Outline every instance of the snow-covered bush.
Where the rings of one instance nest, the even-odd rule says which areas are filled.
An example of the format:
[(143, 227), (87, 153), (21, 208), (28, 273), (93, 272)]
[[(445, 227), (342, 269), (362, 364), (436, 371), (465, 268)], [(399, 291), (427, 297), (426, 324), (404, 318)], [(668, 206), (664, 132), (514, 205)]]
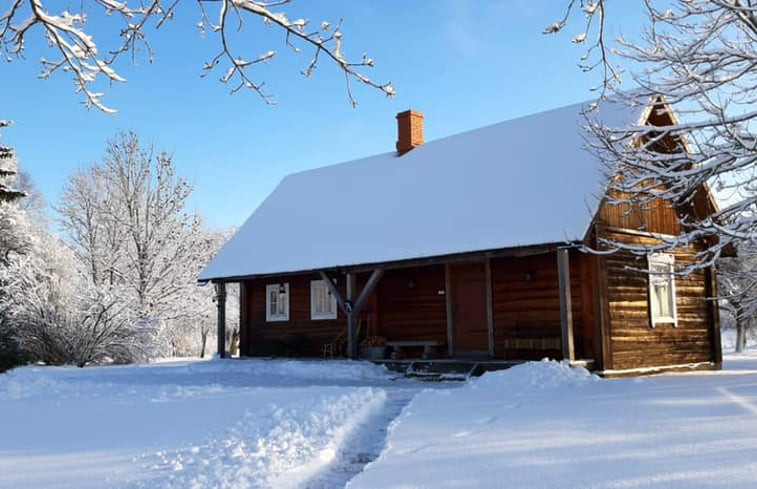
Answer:
[(157, 328), (151, 322), (138, 320), (132, 313), (132, 309), (119, 290), (99, 287), (88, 281), (73, 253), (67, 245), (54, 236), (40, 231), (34, 240), (34, 246), (24, 255), (19, 255), (0, 271), (0, 280), (3, 284), (2, 306), (5, 312), (4, 328), (21, 354), (28, 359), (53, 364), (74, 364), (79, 366), (107, 361), (126, 362), (146, 360), (153, 353)]

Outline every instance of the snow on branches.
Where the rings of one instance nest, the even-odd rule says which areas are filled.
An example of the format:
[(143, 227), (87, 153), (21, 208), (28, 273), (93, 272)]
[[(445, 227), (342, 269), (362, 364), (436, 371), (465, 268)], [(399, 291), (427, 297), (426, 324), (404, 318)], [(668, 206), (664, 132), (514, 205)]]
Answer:
[[(40, 77), (47, 78), (57, 71), (66, 72), (72, 77), (76, 92), (84, 94), (84, 104), (110, 114), (115, 111), (102, 102), (104, 93), (93, 88), (99, 79), (111, 84), (126, 81), (114, 67), (117, 59), (128, 52), (135, 61), (138, 51), (145, 50), (151, 63), (153, 56), (153, 50), (148, 37), (148, 28), (153, 26), (157, 29), (173, 18), (179, 0), (94, 0), (80, 3), (78, 8), (71, 6), (56, 13), (40, 0), (11, 0), (0, 17), (0, 53), (9, 61), (23, 56), (28, 38), (39, 26), (54, 56), (40, 60), (43, 67)], [(277, 9), (291, 0), (199, 0), (201, 19), (197, 26), (204, 32), (210, 31), (218, 36), (220, 47), (219, 53), (203, 65), (204, 76), (221, 69), (220, 82), (232, 85), (232, 94), (243, 88), (254, 90), (266, 103), (273, 104), (275, 100), (263, 90), (264, 82), (254, 80), (251, 74), (251, 67), (272, 61), (277, 52), (269, 50), (252, 57), (242, 56), (233, 48), (229, 33), (234, 23), (240, 30), (246, 17), (260, 17), (266, 25), (284, 31), (286, 46), (299, 54), (303, 46), (312, 49), (313, 55), (303, 73), (306, 77), (311, 75), (323, 56), (342, 69), (345, 76), (350, 103), (355, 105), (356, 101), (352, 94), (350, 81), (354, 80), (379, 90), (391, 97), (396, 92), (390, 83), (379, 84), (364, 73), (364, 69), (373, 67), (373, 60), (364, 55), (359, 61), (350, 61), (345, 57), (342, 45), (343, 37), (339, 24), (324, 22), (312, 29), (306, 19), (291, 20)], [(107, 27), (118, 38), (110, 49), (102, 49), (92, 34), (90, 22), (93, 17), (103, 23), (115, 20), (119, 25)]]
[[(666, 250), (696, 242), (708, 243), (707, 249), (698, 255), (697, 267), (713, 265), (725, 252), (757, 239), (757, 74), (757, 5), (751, 0), (679, 0), (665, 4), (664, 9), (650, 0), (641, 0), (637, 5), (645, 12), (648, 24), (640, 42), (618, 37), (611, 53), (628, 63), (632, 85), (620, 91), (619, 81), (608, 60), (607, 40), (603, 36), (607, 1), (582, 0), (580, 4), (588, 19), (586, 31), (597, 33), (592, 48), (602, 53), (597, 61), (584, 65), (589, 69), (602, 65), (606, 70), (601, 98), (613, 99), (613, 103), (640, 107), (654, 105), (651, 115), (657, 124), (628, 127), (608, 127), (599, 123), (589, 114), (588, 128), (592, 149), (605, 161), (613, 192), (620, 197), (610, 202), (623, 205), (630, 203), (643, 207), (661, 199), (677, 210), (689, 209), (711, 189), (716, 198), (709, 213), (681, 212), (683, 232), (659, 245)], [(560, 31), (577, 2), (571, 0), (565, 17), (546, 31)], [(664, 115), (672, 109), (676, 117), (667, 120)]]

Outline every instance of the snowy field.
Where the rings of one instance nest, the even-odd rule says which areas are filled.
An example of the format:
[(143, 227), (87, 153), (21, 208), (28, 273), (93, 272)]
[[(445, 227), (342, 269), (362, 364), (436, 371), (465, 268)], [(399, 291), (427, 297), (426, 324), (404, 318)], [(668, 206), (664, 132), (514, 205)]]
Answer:
[(554, 362), (537, 362), (486, 375), (465, 383), (424, 384), (399, 378), (379, 367), (359, 362), (241, 361), (179, 362), (133, 367), (71, 368), (25, 367), (0, 376), (0, 488), (13, 488), (381, 488), (751, 488), (757, 487), (757, 350), (744, 355), (726, 357), (726, 370), (629, 379), (601, 380), (580, 369), (571, 369)]

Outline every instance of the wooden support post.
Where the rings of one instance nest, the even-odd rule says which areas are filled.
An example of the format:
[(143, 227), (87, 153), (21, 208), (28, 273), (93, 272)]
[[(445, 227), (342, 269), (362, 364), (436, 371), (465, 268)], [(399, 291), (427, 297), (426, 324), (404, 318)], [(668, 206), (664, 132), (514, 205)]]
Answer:
[(450, 265), (445, 263), (445, 294), (446, 316), (447, 335), (448, 353), (450, 357), (454, 356), (454, 327), (453, 306), (452, 299), (451, 276)]
[(715, 266), (711, 266), (704, 270), (705, 276), (705, 286), (707, 298), (708, 319), (710, 334), (710, 346), (712, 362), (719, 368), (722, 364), (722, 355), (721, 334), (719, 318), (719, 311), (717, 282)]
[(383, 274), (383, 269), (375, 269), (372, 273), (365, 285), (363, 289), (355, 301), (353, 308), (355, 312), (359, 312), (364, 306), (375, 287)]
[(570, 278), (569, 249), (559, 249), (557, 252), (557, 258), (559, 289), (560, 303), (560, 312), (562, 335), (562, 348), (563, 358), (572, 362), (575, 358), (573, 330), (572, 309)]
[(336, 298), (338, 306), (347, 314), (345, 307), (345, 299), (340, 292), (334, 283), (327, 275), (325, 272), (321, 271), (320, 275), (322, 279), (326, 284), (328, 288), (332, 295)]
[(239, 282), (239, 321), (238, 325), (239, 329), (239, 357), (251, 355), (248, 349), (248, 336), (247, 325), (249, 321), (247, 312), (248, 310), (247, 302), (249, 299), (247, 282)]
[(226, 313), (225, 309), (226, 305), (226, 293), (225, 282), (218, 282), (215, 284), (216, 288), (217, 316), (217, 346), (219, 358), (226, 358)]
[(353, 359), (357, 358), (357, 347), (356, 328), (357, 316), (354, 308), (355, 290), (355, 277), (354, 273), (348, 273), (346, 277), (347, 282), (346, 287), (346, 294), (345, 311), (347, 315), (348, 330), (347, 353), (348, 358)]
[(347, 318), (348, 337), (347, 346), (347, 354), (349, 358), (353, 359), (357, 357), (357, 335), (356, 326), (358, 314), (368, 300), (375, 287), (383, 274), (383, 269), (377, 268), (372, 273), (360, 294), (356, 297), (355, 273), (351, 272), (346, 274), (346, 298), (344, 298), (325, 272), (320, 272), (321, 276)]
[(485, 260), (485, 276), (486, 298), (486, 313), (488, 337), (488, 355), (493, 358), (495, 355), (495, 341), (494, 330), (493, 307), (492, 273), (490, 259)]

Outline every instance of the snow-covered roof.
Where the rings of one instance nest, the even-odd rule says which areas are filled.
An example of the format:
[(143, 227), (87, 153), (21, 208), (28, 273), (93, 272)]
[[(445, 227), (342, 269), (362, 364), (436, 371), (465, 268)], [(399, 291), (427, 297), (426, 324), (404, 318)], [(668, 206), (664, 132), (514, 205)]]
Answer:
[[(587, 104), (576, 104), (484, 127), (426, 143), (399, 157), (393, 152), (287, 175), (201, 273), (199, 280), (206, 280), (312, 270), (538, 244), (583, 240), (606, 186), (599, 160), (585, 149), (584, 117), (580, 113)], [(644, 109), (602, 103), (594, 116), (614, 127), (637, 124)]]

